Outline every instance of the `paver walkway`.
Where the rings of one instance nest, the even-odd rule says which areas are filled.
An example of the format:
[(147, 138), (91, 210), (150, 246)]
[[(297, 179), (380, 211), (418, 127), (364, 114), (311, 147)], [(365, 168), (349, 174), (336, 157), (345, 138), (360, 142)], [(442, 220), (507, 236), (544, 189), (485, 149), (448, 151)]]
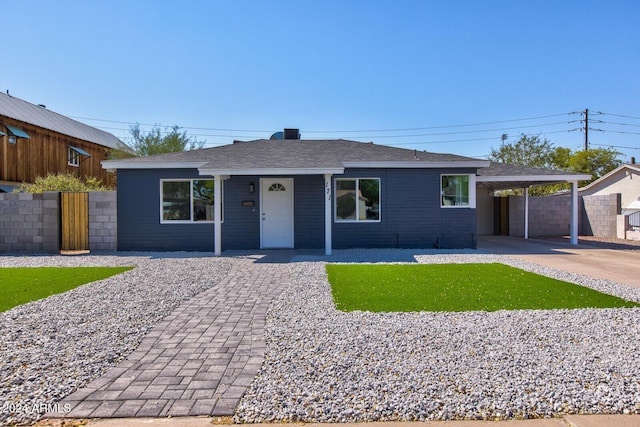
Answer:
[(264, 333), (266, 312), (271, 302), (289, 283), (288, 261), (292, 254), (285, 251), (262, 255), (234, 257), (234, 264), (229, 275), (218, 284), (181, 305), (154, 327), (143, 340), (138, 348), (117, 366), (65, 399), (61, 403), (71, 405), (71, 412), (64, 414), (47, 414), (47, 416), (62, 416), (66, 418), (151, 417), (209, 415), (220, 416), (233, 414), (242, 396), (261, 367), (266, 347)]

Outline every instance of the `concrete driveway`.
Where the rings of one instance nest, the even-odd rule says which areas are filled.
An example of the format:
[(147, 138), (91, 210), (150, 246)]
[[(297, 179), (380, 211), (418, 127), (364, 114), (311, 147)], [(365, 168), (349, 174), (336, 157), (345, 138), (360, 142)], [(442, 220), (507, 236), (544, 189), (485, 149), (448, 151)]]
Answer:
[(481, 236), (478, 241), (478, 249), (491, 253), (509, 255), (530, 262), (555, 268), (586, 275), (597, 278), (605, 279), (635, 287), (640, 289), (640, 246), (636, 249), (632, 246), (620, 245), (623, 249), (601, 248), (582, 244), (574, 245), (558, 240), (551, 240), (525, 239), (516, 237), (498, 236)]

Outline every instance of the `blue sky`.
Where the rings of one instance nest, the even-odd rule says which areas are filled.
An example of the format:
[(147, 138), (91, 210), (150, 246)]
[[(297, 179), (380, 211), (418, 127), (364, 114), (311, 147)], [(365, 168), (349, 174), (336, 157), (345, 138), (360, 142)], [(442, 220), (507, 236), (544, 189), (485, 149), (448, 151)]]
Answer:
[(539, 135), (558, 145), (578, 150), (584, 143), (580, 110), (590, 109), (590, 142), (593, 147), (613, 145), (624, 153), (623, 160), (640, 156), (640, 1), (516, 1), (512, 0), (374, 1), (357, 0), (289, 1), (171, 1), (111, 0), (45, 1), (23, 0), (1, 4), (5, 21), (0, 30), (4, 61), (0, 77), (0, 90), (109, 131), (126, 142), (130, 123), (180, 126), (210, 146), (229, 143), (236, 139), (266, 138), (285, 127), (299, 127), (304, 138), (344, 138), (430, 151), (485, 157), (500, 145), (502, 133), (514, 142), (520, 133)]

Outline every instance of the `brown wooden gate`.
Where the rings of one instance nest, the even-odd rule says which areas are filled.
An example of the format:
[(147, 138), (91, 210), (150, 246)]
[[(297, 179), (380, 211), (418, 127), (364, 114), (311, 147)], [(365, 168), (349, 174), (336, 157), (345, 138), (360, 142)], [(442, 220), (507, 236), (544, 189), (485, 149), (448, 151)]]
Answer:
[(494, 235), (509, 235), (509, 197), (494, 197)]
[(88, 193), (81, 193), (61, 192), (61, 250), (66, 251), (80, 251), (89, 250)]

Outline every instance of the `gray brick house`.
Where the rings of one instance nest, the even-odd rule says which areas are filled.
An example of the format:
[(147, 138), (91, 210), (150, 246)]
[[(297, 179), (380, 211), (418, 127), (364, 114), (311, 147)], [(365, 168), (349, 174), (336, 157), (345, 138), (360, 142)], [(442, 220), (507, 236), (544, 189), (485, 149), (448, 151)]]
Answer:
[(227, 249), (287, 248), (324, 248), (328, 255), (333, 248), (372, 248), (376, 247), (427, 248), (467, 248), (475, 246), (478, 230), (477, 188), (495, 188), (513, 184), (529, 186), (536, 183), (575, 182), (586, 177), (563, 172), (500, 167), (487, 161), (451, 154), (431, 153), (339, 139), (335, 140), (270, 139), (241, 142), (207, 149), (104, 162), (102, 167), (117, 171), (117, 204), (118, 250), (187, 250), (214, 251), (218, 254)]

